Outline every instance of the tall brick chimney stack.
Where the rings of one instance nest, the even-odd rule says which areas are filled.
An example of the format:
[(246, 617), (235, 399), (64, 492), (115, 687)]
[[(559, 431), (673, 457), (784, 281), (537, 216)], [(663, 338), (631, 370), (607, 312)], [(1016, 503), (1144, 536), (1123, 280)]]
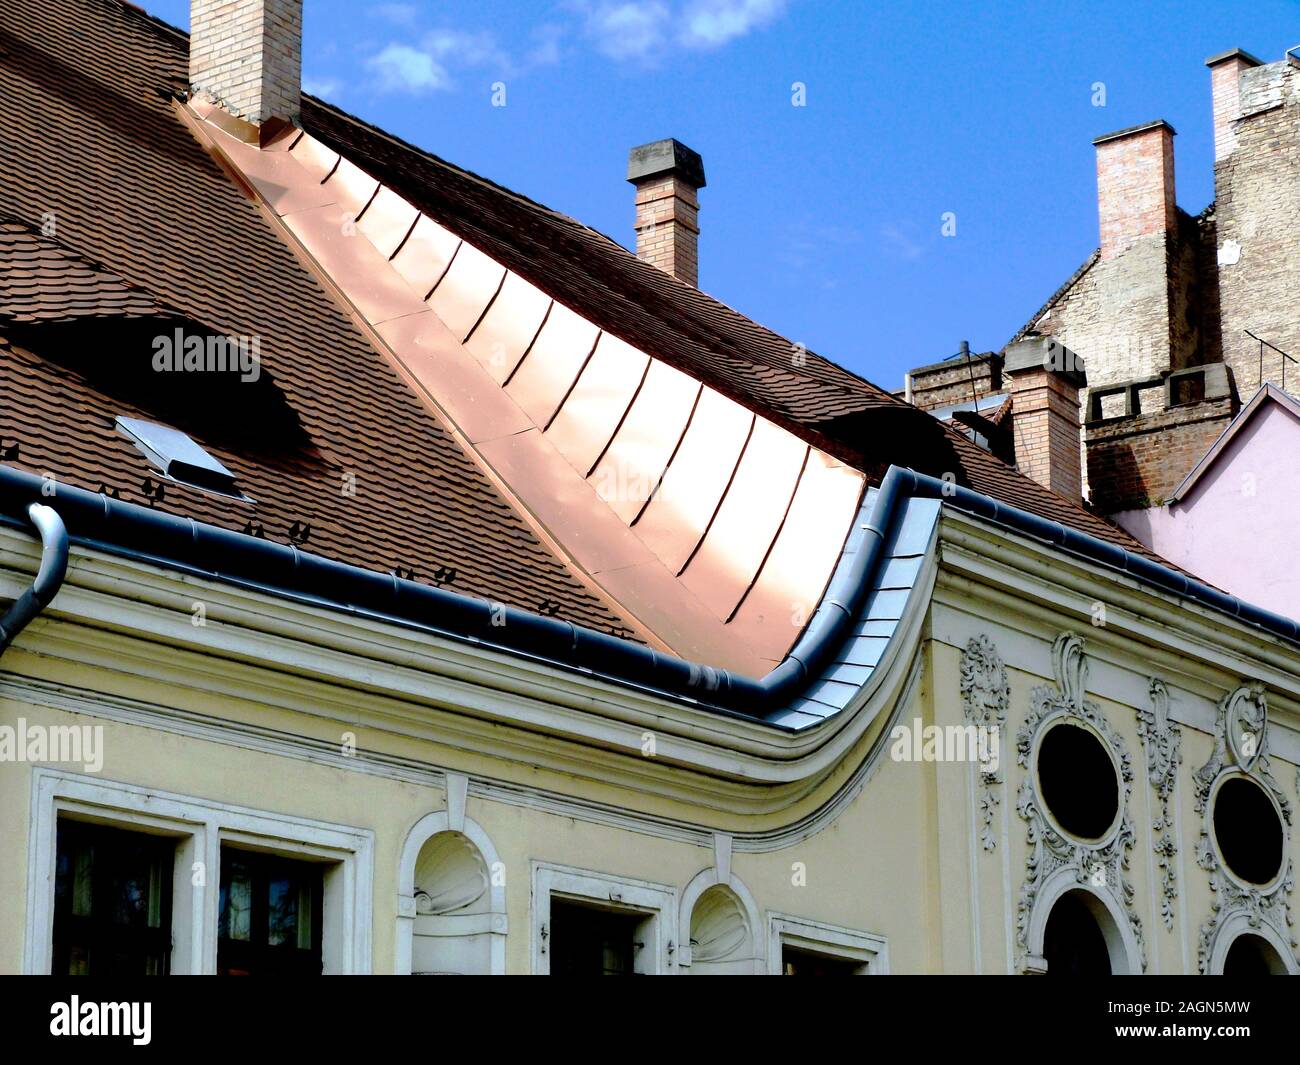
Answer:
[(191, 92), (217, 101), (227, 112), (268, 133), (298, 118), (301, 96), (301, 52), (303, 0), (191, 0), (190, 65)]
[(630, 151), (627, 178), (635, 187), (637, 256), (693, 287), (698, 285), (698, 190), (706, 185), (702, 160), (699, 154), (674, 139), (667, 139), (636, 147)]
[(1240, 49), (1233, 49), (1207, 58), (1206, 64), (1211, 74), (1215, 161), (1220, 161), (1230, 155), (1236, 148), (1236, 122), (1240, 115), (1240, 77), (1243, 71), (1262, 64), (1260, 60)]
[(1176, 231), (1177, 222), (1174, 180), (1173, 127), (1163, 120), (1156, 121), (1107, 134), (1093, 141), (1096, 148), (1101, 246), (1101, 259), (1113, 259), (1141, 237)]
[(1079, 390), (1086, 382), (1082, 360), (1062, 344), (1047, 337), (1031, 337), (1008, 346), (1004, 354), (1003, 373), (1009, 384), (1016, 465), (1023, 473), (1066, 498), (1077, 501), (1082, 497), (1082, 462)]

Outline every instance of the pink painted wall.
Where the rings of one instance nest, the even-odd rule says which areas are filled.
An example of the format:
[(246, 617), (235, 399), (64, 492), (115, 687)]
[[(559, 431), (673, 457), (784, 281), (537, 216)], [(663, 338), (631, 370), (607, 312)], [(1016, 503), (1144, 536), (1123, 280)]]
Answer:
[(1208, 583), (1243, 600), (1294, 619), (1300, 619), (1300, 443), (1300, 419), (1277, 401), (1263, 402), (1184, 497), (1170, 506), (1115, 514), (1118, 523), (1160, 555)]

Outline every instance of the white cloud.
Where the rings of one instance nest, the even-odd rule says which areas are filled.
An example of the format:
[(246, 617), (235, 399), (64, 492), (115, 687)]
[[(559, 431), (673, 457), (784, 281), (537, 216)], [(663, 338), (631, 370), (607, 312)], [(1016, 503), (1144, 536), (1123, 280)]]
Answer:
[(534, 46), (527, 58), (529, 66), (550, 66), (560, 61), (562, 52), (561, 43), (565, 35), (563, 27), (548, 24), (537, 27), (533, 32)]
[(914, 227), (910, 225), (889, 223), (882, 227), (881, 232), (883, 250), (890, 257), (907, 261), (915, 261), (921, 257), (924, 250), (922, 246), (913, 236)]
[(694, 48), (711, 48), (723, 45), (771, 22), (784, 12), (787, 0), (700, 0), (686, 4), (682, 12), (683, 23), (680, 35), (681, 43)]
[(303, 92), (319, 98), (337, 99), (342, 84), (336, 79), (327, 77), (315, 78), (306, 75), (301, 83)]
[(422, 46), (436, 61), (465, 66), (479, 66), (494, 67), (498, 73), (506, 73), (511, 65), (509, 57), (497, 44), (493, 35), (487, 31), (472, 33), (448, 29), (432, 31), (423, 38)]
[(367, 66), (375, 72), (380, 91), (417, 94), (451, 88), (451, 79), (446, 69), (429, 53), (403, 44), (391, 43), (367, 61)]
[(677, 0), (676, 4), (663, 0), (569, 0), (568, 7), (582, 16), (585, 32), (599, 51), (614, 59), (650, 62), (660, 58), (674, 46), (692, 50), (712, 49), (724, 45), (768, 24), (784, 13), (788, 0)]
[(404, 3), (382, 3), (373, 8), (374, 12), (381, 18), (396, 25), (413, 26), (417, 20), (418, 10), (414, 4)]
[(614, 59), (647, 59), (661, 51), (666, 42), (671, 16), (670, 8), (661, 0), (599, 0), (578, 5), (585, 17), (586, 31), (601, 52)]

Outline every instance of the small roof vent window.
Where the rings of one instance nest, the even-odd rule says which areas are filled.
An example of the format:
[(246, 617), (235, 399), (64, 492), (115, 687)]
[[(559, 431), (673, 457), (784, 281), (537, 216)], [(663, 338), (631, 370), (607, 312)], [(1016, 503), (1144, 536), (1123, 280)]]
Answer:
[(174, 480), (206, 490), (236, 496), (243, 495), (236, 486), (235, 475), (187, 435), (175, 429), (140, 419), (118, 416), (115, 425), (163, 474)]

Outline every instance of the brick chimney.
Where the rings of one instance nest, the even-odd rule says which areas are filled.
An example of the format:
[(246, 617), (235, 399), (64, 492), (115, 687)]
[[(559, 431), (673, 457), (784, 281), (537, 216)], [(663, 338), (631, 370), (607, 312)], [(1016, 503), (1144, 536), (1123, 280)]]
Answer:
[(1260, 60), (1240, 49), (1233, 49), (1208, 58), (1205, 62), (1211, 74), (1215, 161), (1221, 161), (1236, 149), (1236, 121), (1240, 114), (1240, 76), (1243, 71), (1262, 64)]
[(1023, 473), (1066, 498), (1077, 501), (1082, 497), (1082, 463), (1079, 390), (1086, 382), (1082, 360), (1062, 344), (1047, 337), (1032, 337), (1008, 346), (1004, 354), (1003, 370), (1012, 398), (1012, 418), (1016, 464)]
[(1142, 237), (1176, 231), (1177, 221), (1174, 180), (1173, 129), (1164, 119), (1107, 134), (1094, 140), (1097, 160), (1098, 192), (1102, 260), (1113, 259)]
[(301, 49), (303, 0), (191, 0), (190, 81), (192, 93), (216, 100), (227, 112), (269, 133), (298, 118), (301, 94)]
[(706, 185), (702, 161), (700, 155), (673, 138), (636, 147), (630, 152), (627, 178), (635, 187), (637, 256), (691, 286), (698, 285), (698, 190)]

